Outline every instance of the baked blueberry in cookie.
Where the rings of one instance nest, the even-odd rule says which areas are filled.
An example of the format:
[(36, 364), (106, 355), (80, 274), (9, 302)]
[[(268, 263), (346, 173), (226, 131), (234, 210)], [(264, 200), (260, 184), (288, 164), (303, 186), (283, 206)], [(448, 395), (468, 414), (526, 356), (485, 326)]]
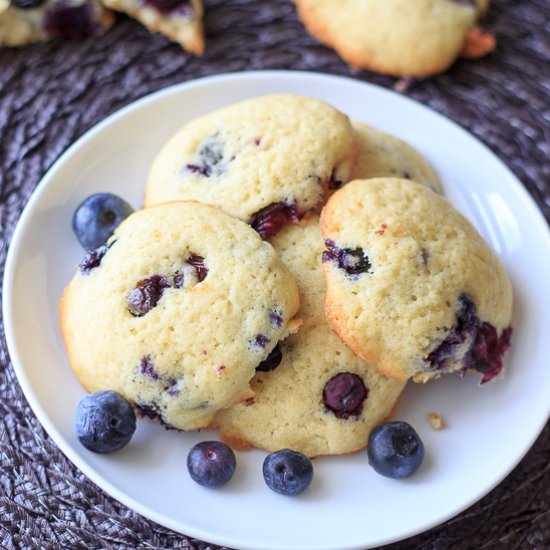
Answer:
[(150, 170), (145, 196), (146, 206), (174, 200), (195, 200), (214, 205), (252, 225), (263, 238), (269, 239), (289, 223), (297, 223), (309, 212), (319, 211), (331, 192), (349, 180), (356, 154), (355, 137), (349, 119), (331, 106), (317, 99), (288, 95), (274, 95), (250, 99), (227, 107), (191, 121), (172, 137), (157, 156)]
[(292, 277), (272, 248), (249, 226), (213, 207), (193, 202), (175, 202), (132, 213), (115, 231), (116, 244), (88, 254), (88, 258), (65, 290), (60, 308), (62, 329), (72, 369), (87, 391), (112, 390), (169, 426), (185, 430), (206, 427), (219, 409), (251, 397), (250, 382), (258, 366), (267, 361), (274, 364), (277, 344), (297, 327), (293, 318), (299, 307), (298, 289)]
[[(403, 179), (377, 178), (352, 181), (332, 196), (322, 212), (321, 229), (327, 245), (323, 263), (327, 285), (325, 312), (332, 328), (357, 355), (375, 364), (386, 374), (399, 380), (426, 381), (445, 373), (472, 369), (482, 372), (482, 383), (491, 380), (502, 370), (504, 354), (510, 345), (512, 306), (512, 286), (501, 263), (473, 226), (442, 197), (420, 184)], [(350, 277), (341, 258), (346, 249), (368, 251), (369, 270), (367, 275)]]
[(361, 377), (353, 373), (346, 372), (335, 374), (326, 384), (323, 390), (323, 399), (325, 406), (329, 409), (339, 418), (344, 418), (357, 417), (361, 414), (363, 407), (363, 403), (368, 395), (368, 391)]

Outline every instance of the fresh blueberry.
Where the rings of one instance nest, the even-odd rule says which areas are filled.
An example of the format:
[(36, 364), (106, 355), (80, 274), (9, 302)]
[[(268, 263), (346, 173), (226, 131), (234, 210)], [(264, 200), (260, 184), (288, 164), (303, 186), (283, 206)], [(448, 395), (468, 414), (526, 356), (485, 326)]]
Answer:
[(270, 453), (265, 459), (263, 465), (263, 473), (264, 479), (269, 488), (280, 494), (292, 496), (302, 493), (311, 483), (313, 476), (313, 467), (311, 462), (304, 454), (287, 449)]
[(73, 215), (72, 224), (73, 229), (79, 241), (85, 250), (95, 249), (106, 242), (120, 223), (133, 212), (132, 207), (126, 202), (118, 196), (108, 193), (99, 193), (90, 196), (80, 204)]
[(396, 479), (410, 477), (420, 466), (424, 456), (424, 446), (418, 434), (408, 423), (401, 421), (394, 421), (380, 425), (373, 430), (369, 438), (367, 450), (369, 464), (374, 468), (376, 472), (384, 476)]
[(187, 465), (190, 476), (194, 481), (203, 486), (211, 488), (218, 487), (225, 484), (233, 477), (236, 467), (236, 458), (232, 449), (223, 443), (216, 441), (205, 441), (194, 446), (190, 451), (187, 458)]
[(278, 344), (277, 345), (268, 356), (265, 360), (260, 363), (256, 368), (257, 371), (268, 372), (273, 370), (278, 367), (282, 360), (282, 353)]
[(128, 444), (136, 429), (136, 417), (133, 409), (129, 402), (118, 393), (114, 391), (107, 390), (93, 393), (82, 399), (77, 407), (75, 426), (76, 435), (81, 443), (88, 449), (97, 453), (109, 453), (119, 450)]
[(325, 386), (323, 392), (323, 399), (325, 406), (335, 414), (339, 418), (345, 419), (359, 417), (362, 412), (364, 400), (367, 398), (369, 391), (366, 387), (362, 379), (356, 374), (347, 372), (337, 374), (328, 381)]
[(127, 300), (127, 307), (130, 313), (137, 317), (143, 316), (156, 306), (163, 294), (165, 289), (170, 287), (168, 281), (163, 277), (158, 275), (154, 275), (138, 282), (136, 286), (130, 293)]
[(270, 338), (263, 334), (257, 334), (251, 341), (251, 343), (254, 347), (265, 348), (270, 341)]
[(282, 311), (278, 309), (274, 309), (270, 312), (269, 316), (272, 326), (280, 328), (283, 324), (283, 318)]

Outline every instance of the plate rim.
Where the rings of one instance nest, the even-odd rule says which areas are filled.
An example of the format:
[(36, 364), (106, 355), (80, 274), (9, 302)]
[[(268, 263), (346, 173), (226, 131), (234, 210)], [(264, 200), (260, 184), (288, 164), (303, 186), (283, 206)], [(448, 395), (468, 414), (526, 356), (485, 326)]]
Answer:
[[(8, 246), (2, 285), (2, 315), (7, 349), (18, 381), (29, 405), (40, 423), (62, 453), (97, 486), (126, 506), (143, 516), (178, 533), (221, 545), (237, 548), (253, 548), (231, 537), (225, 537), (188, 525), (183, 527), (169, 518), (142, 504), (113, 485), (90, 465), (76, 454), (55, 425), (49, 418), (35, 394), (27, 377), (16, 344), (12, 313), (13, 287), (20, 245), (32, 215), (44, 192), (54, 178), (57, 171), (77, 150), (93, 139), (105, 129), (113, 125), (133, 111), (153, 102), (162, 101), (163, 97), (179, 93), (183, 90), (203, 87), (220, 81), (237, 80), (246, 81), (252, 79), (272, 80), (280, 78), (302, 80), (315, 79), (337, 81), (348, 85), (361, 86), (397, 96), (434, 116), (472, 140), (505, 170), (524, 203), (532, 212), (531, 224), (537, 224), (541, 234), (545, 234), (546, 248), (550, 251), (550, 229), (541, 210), (520, 179), (486, 144), (455, 121), (415, 99), (405, 96), (382, 86), (349, 77), (313, 71), (273, 70), (250, 70), (248, 71), (223, 73), (177, 83), (148, 94), (115, 111), (87, 130), (58, 157), (42, 177), (32, 192), (17, 222)], [(398, 535), (389, 537), (373, 546), (389, 544), (406, 539), (427, 531), (455, 517), (487, 495), (513, 471), (531, 449), (550, 417), (550, 401), (545, 416), (540, 419), (525, 450), (500, 473), (494, 482), (471, 498), (436, 518), (430, 523)], [(253, 546), (254, 550), (288, 549), (288, 546), (271, 546), (267, 543)], [(314, 546), (300, 546), (300, 550), (336, 550), (332, 547), (316, 545)], [(339, 550), (355, 550), (366, 546), (344, 545), (339, 546)]]

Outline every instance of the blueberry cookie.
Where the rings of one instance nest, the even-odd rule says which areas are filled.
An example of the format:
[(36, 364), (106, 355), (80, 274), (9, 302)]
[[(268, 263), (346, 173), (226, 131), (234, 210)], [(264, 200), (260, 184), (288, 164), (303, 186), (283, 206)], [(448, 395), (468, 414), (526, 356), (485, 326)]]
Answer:
[(471, 224), (451, 206), (447, 200), (419, 184), (407, 180), (381, 178), (351, 182), (332, 196), (322, 212), (321, 229), (325, 242), (323, 261), (327, 284), (325, 309), (330, 326), (360, 357), (375, 364), (387, 375), (403, 381), (411, 377), (418, 381), (426, 381), (445, 373), (473, 369), (482, 373), (482, 384), (497, 376), (503, 368), (503, 357), (511, 342), (512, 286), (501, 263)]
[(102, 0), (105, 5), (114, 10), (124, 12), (139, 21), (151, 31), (161, 33), (169, 39), (180, 44), (186, 50), (196, 55), (202, 55), (204, 48), (204, 36), (202, 19), (203, 15), (203, 7), (202, 0)]
[(145, 195), (146, 206), (172, 200), (193, 199), (220, 207), (228, 213), (249, 223), (265, 238), (272, 236), (286, 223), (297, 222), (309, 211), (320, 210), (330, 191), (348, 181), (355, 155), (354, 133), (348, 118), (324, 102), (314, 99), (289, 95), (276, 95), (251, 99), (225, 108), (190, 122), (166, 144), (154, 162), (150, 172)]
[(459, 55), (469, 33), (488, 6), (489, 0), (295, 0), (299, 15), (309, 32), (327, 45), (334, 48), (343, 59), (354, 66), (396, 76), (427, 76), (442, 72), (448, 68)]
[(206, 426), (216, 411), (250, 395), (249, 384), (257, 366), (268, 357), (279, 341), (297, 327), (293, 318), (299, 306), (299, 296), (295, 282), (270, 245), (262, 240), (250, 227), (213, 207), (193, 202), (176, 202), (135, 212), (121, 224), (107, 244), (87, 254), (74, 278), (65, 290), (60, 307), (62, 330), (72, 368), (82, 385), (90, 392), (109, 389), (117, 391), (147, 414), (157, 416), (167, 425), (186, 430)]
[(371, 430), (389, 416), (403, 388), (403, 384), (388, 378), (353, 354), (337, 336), (333, 334), (326, 323), (323, 312), (324, 278), (321, 266), (321, 256), (323, 248), (317, 217), (310, 217), (300, 226), (286, 226), (271, 242), (296, 279), (300, 290), (302, 307), (300, 312), (304, 322), (299, 332), (282, 342), (259, 368), (252, 382), (254, 397), (217, 414), (213, 423), (220, 428), (222, 439), (238, 449), (245, 449), (254, 446), (273, 451), (284, 448), (290, 448), (310, 456), (349, 453), (365, 447)]
[(53, 38), (82, 39), (101, 33), (109, 27), (113, 21), (112, 13), (104, 8), (97, 0), (0, 0), (0, 46), (16, 47)]
[(407, 143), (390, 134), (381, 131), (361, 123), (354, 123), (358, 147), (358, 156), (351, 179), (367, 179), (379, 177), (393, 177), (409, 179), (425, 185), (436, 192), (442, 192), (442, 187), (439, 178), (431, 166), (419, 152)]

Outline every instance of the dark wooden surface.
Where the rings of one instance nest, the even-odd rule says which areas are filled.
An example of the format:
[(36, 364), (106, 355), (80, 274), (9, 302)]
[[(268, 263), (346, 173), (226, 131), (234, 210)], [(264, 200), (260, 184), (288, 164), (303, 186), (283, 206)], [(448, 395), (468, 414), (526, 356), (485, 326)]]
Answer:
[[(21, 210), (41, 177), (61, 153), (85, 131), (117, 109), (150, 92), (175, 83), (217, 73), (250, 69), (301, 69), (343, 74), (392, 88), (394, 80), (368, 73), (354, 73), (333, 53), (308, 36), (296, 18), (291, 2), (280, 0), (212, 0), (206, 2), (207, 53), (203, 59), (192, 58), (161, 37), (151, 35), (139, 25), (122, 17), (104, 37), (78, 44), (53, 42), (20, 50), (0, 50), (0, 269), (3, 273), (6, 250)], [(216, 547), (178, 535), (139, 516), (103, 493), (63, 456), (47, 436), (29, 408), (18, 385), (1, 334), (0, 343), (0, 548), (166, 548), (203, 549)], [(486, 26), (498, 33), (498, 51), (479, 62), (459, 62), (449, 73), (427, 81), (414, 83), (406, 93), (460, 123), (492, 148), (522, 180), (549, 220), (550, 211), (550, 0), (496, 0)], [(501, 485), (468, 511), (432, 531), (391, 546), (391, 550), (496, 549), (550, 549), (550, 433), (548, 426), (523, 461)], [(498, 438), (506, 435), (505, 427), (498, 428)]]

